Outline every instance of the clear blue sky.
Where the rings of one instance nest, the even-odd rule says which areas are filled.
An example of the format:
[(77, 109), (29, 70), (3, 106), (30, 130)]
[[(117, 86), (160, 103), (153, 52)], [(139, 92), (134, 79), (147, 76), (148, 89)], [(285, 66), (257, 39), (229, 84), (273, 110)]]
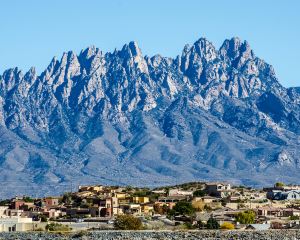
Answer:
[(208, 38), (218, 48), (226, 38), (236, 36), (248, 41), (256, 54), (274, 66), (276, 72), (280, 82), (285, 86), (300, 86), (300, 63), (299, 59), (300, 51), (300, 0), (253, 0), (249, 1), (233, 0), (144, 0), (53, 0), (49, 1), (35, 0), (0, 0), (0, 74), (7, 68), (16, 66), (26, 71), (32, 66), (36, 67), (39, 74), (48, 65), (53, 56), (61, 57), (63, 51), (73, 50), (79, 53), (81, 49), (94, 45), (105, 51), (111, 51), (115, 48), (119, 49), (126, 43), (132, 40), (137, 41), (144, 54), (149, 55), (160, 53), (165, 56), (173, 57), (180, 54), (186, 43), (192, 43), (202, 36)]

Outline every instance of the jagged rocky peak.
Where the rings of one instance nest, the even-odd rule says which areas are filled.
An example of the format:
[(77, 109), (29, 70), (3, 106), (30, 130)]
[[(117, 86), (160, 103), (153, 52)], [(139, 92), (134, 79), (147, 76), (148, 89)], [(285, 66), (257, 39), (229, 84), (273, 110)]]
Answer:
[(23, 76), (23, 74), (21, 70), (20, 70), (16, 67), (17, 68), (12, 68), (5, 71), (4, 72), (2, 78), (3, 79), (1, 83), (1, 91), (7, 92), (9, 91), (17, 84), (22, 80)]
[(79, 55), (79, 58), (82, 59), (87, 59), (87, 60), (96, 55), (99, 51), (99, 49), (97, 48), (93, 45), (89, 47), (84, 50), (83, 49)]
[[(185, 46), (182, 53), (182, 57), (181, 57), (185, 63), (189, 63), (191, 62), (195, 63), (197, 61), (201, 62), (206, 63), (213, 60), (217, 57), (217, 52), (213, 44), (205, 38), (201, 38), (195, 42), (192, 46), (188, 45), (185, 45)], [(188, 68), (185, 64), (184, 69)]]
[(66, 70), (66, 73), (63, 73), (63, 75), (66, 74), (66, 79), (70, 79), (80, 74), (80, 64), (77, 56), (75, 52), (71, 51), (70, 51), (63, 53), (63, 55), (60, 62), (60, 68), (62, 71)]
[(102, 51), (94, 46), (91, 46), (81, 51), (78, 58), (82, 69), (84, 74), (82, 75), (89, 74), (95, 71), (101, 66), (103, 66), (105, 62), (104, 57), (104, 55)]
[(201, 78), (202, 74), (205, 69), (206, 65), (210, 62), (216, 59), (218, 55), (216, 50), (212, 43), (210, 42), (205, 38), (200, 38), (199, 40), (195, 42), (192, 46), (186, 45), (183, 50), (180, 62), (180, 68), (183, 73), (188, 77), (193, 85), (202, 84), (203, 84), (208, 81), (204, 80), (206, 79)]
[(143, 55), (141, 50), (138, 45), (137, 42), (133, 41), (132, 40), (129, 44), (125, 44), (122, 49), (122, 50), (118, 52), (119, 57), (123, 59), (124, 61), (125, 68), (127, 69), (127, 72), (132, 72), (133, 68), (135, 68), (136, 67), (140, 72), (148, 74), (149, 73), (147, 64), (145, 59)]
[(219, 51), (220, 58), (225, 61), (228, 62), (232, 63), (233, 67), (238, 68), (240, 68), (248, 59), (252, 59), (256, 58), (248, 42), (246, 41), (242, 42), (238, 37), (233, 37), (235, 38), (225, 40)]
[(55, 57), (53, 57), (51, 61), (47, 67), (45, 71), (43, 71), (39, 78), (43, 81), (41, 82), (47, 82), (47, 80), (49, 84), (52, 84), (53, 80), (54, 79), (51, 79), (53, 74), (58, 70), (60, 64), (59, 60)]
[(213, 44), (205, 38), (200, 38), (199, 40), (195, 42), (191, 50), (191, 51), (195, 51), (201, 58), (207, 62), (214, 60), (217, 56), (217, 53), (215, 48)]
[(37, 76), (37, 75), (35, 67), (31, 67), (28, 72), (24, 75), (24, 80), (30, 83), (34, 82), (36, 80)]
[[(165, 185), (176, 180), (191, 181), (202, 179), (215, 179), (217, 175), (223, 180), (235, 180), (241, 183), (258, 185), (267, 180), (273, 181), (272, 177), (274, 172), (289, 177), (291, 181), (299, 179), (300, 90), (295, 88), (287, 90), (278, 83), (272, 66), (255, 56), (248, 43), (236, 38), (226, 40), (219, 51), (206, 38), (201, 38), (193, 44), (185, 46), (181, 55), (175, 59), (160, 56), (144, 57), (136, 42), (127, 43), (121, 50), (103, 54), (99, 49), (92, 46), (82, 51), (78, 56), (73, 52), (64, 53), (60, 60), (53, 58), (46, 70), (38, 77), (33, 67), (24, 75), (17, 68), (7, 70), (0, 78), (0, 137), (0, 181), (15, 183), (6, 190), (0, 187), (0, 192), (23, 193), (15, 187), (27, 185), (20, 190), (42, 191), (52, 189), (57, 192), (60, 186), (65, 186), (65, 181), (109, 183), (119, 183), (115, 176), (122, 176), (122, 184), (148, 184)], [(249, 180), (249, 168), (253, 177)]]
[(59, 64), (59, 60), (55, 57), (53, 57), (51, 61), (46, 70), (46, 72), (49, 72), (47, 73), (52, 74), (55, 70), (55, 69)]
[(132, 41), (130, 42), (128, 43), (130, 44), (125, 44), (122, 49), (121, 52), (121, 54), (125, 54), (125, 56), (129, 58), (133, 57), (142, 56), (142, 54), (141, 50), (138, 45), (137, 42), (133, 41)]

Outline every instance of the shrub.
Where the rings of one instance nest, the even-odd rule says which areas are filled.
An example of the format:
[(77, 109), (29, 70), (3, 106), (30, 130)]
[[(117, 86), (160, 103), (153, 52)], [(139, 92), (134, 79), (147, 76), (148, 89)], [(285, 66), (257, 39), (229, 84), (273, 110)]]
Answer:
[(65, 231), (69, 231), (72, 229), (68, 227), (70, 226), (68, 226), (63, 224), (53, 223), (49, 223), (51, 224), (47, 224), (45, 228), (48, 231), (61, 231), (61, 232)]
[(143, 227), (142, 223), (140, 219), (133, 216), (134, 215), (129, 215), (125, 214), (127, 215), (118, 215), (115, 220), (114, 225), (115, 229), (124, 230), (141, 230)]
[(80, 231), (72, 236), (72, 238), (81, 238), (87, 235), (89, 233), (86, 231), (80, 230), (82, 231)]
[(208, 211), (212, 211), (212, 207), (206, 204), (204, 206), (204, 210)]
[(220, 227), (219, 223), (213, 218), (210, 218), (207, 222), (206, 226), (208, 230), (209, 229), (219, 229)]
[(238, 203), (238, 207), (237, 205), (238, 209), (245, 208), (247, 206), (243, 203)]
[(222, 229), (232, 230), (236, 228), (235, 227), (232, 223), (228, 222), (224, 222), (221, 226), (221, 230)]
[(37, 228), (32, 231), (35, 231), (40, 232), (44, 231), (43, 228)]
[(272, 222), (271, 224), (271, 228), (274, 229), (283, 229), (283, 226), (281, 222)]
[(195, 211), (202, 211), (204, 209), (205, 203), (202, 201), (194, 201), (193, 200), (192, 205), (195, 209)]
[(207, 226), (206, 225), (204, 222), (200, 221), (197, 222), (197, 226), (199, 229), (203, 229)]
[(299, 220), (299, 216), (290, 216), (289, 219), (292, 220)]
[(184, 225), (185, 229), (195, 229), (196, 228), (193, 224), (189, 222), (185, 222)]

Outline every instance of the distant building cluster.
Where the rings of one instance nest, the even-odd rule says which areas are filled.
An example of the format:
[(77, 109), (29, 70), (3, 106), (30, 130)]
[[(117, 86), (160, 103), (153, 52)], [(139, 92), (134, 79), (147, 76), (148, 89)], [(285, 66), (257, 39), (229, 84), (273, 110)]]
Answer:
[[(90, 223), (97, 223), (99, 227), (104, 223), (113, 228), (113, 224), (116, 217), (122, 215), (132, 215), (141, 219), (149, 229), (159, 226), (163, 229), (174, 229), (187, 223), (199, 229), (204, 229), (214, 226), (232, 226), (236, 229), (293, 228), (299, 228), (300, 212), (300, 186), (286, 186), (282, 184), (276, 184), (273, 188), (255, 189), (239, 186), (232, 186), (228, 183), (218, 182), (196, 182), (154, 189), (98, 185), (90, 186), (79, 186), (78, 191), (65, 193), (61, 196), (52, 196), (41, 198), (17, 197), (0, 201), (0, 232), (45, 230), (50, 223), (66, 224), (71, 222), (75, 227), (78, 222), (88, 230)], [(247, 222), (243, 217), (249, 214)]]

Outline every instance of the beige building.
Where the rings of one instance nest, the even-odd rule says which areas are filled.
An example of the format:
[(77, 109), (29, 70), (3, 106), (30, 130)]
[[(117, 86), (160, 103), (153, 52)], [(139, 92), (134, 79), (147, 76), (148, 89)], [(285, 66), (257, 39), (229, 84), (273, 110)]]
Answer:
[(8, 206), (0, 206), (0, 218), (8, 216)]
[(178, 189), (170, 189), (169, 192), (169, 194), (167, 195), (172, 196), (191, 196), (193, 195), (193, 191), (186, 191)]
[(89, 191), (92, 192), (99, 192), (103, 190), (105, 188), (101, 185), (96, 185), (94, 186), (79, 186), (79, 192)]
[(11, 217), (10, 217), (6, 218), (0, 218), (0, 232), (4, 232), (25, 231), (30, 231), (34, 230), (35, 225), (32, 221), (32, 218)]

